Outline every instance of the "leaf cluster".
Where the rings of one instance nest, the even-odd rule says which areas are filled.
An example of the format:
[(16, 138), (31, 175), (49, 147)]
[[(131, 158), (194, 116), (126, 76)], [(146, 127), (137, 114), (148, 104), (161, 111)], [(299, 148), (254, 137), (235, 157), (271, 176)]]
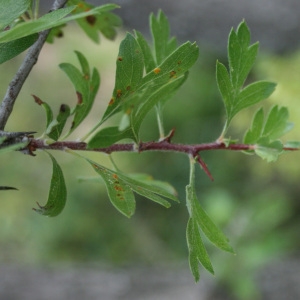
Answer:
[[(170, 137), (164, 135), (163, 120), (163, 110), (165, 105), (188, 78), (189, 70), (198, 58), (200, 52), (196, 43), (187, 42), (179, 45), (174, 37), (170, 37), (170, 29), (168, 21), (163, 12), (159, 11), (157, 15), (150, 14), (150, 28), (152, 39), (151, 43), (139, 32), (127, 33), (120, 44), (116, 64), (115, 84), (112, 95), (102, 116), (82, 140), (87, 140), (87, 148), (91, 150), (108, 147), (126, 139), (132, 142), (132, 151), (137, 151), (142, 139), (140, 129), (145, 117), (152, 109), (156, 109), (160, 140), (170, 144)], [(21, 16), (30, 8), (31, 1), (14, 1), (4, 0), (6, 4), (0, 14), (0, 63), (8, 60), (22, 52), (35, 42), (40, 31), (52, 29), (48, 40), (53, 43), (55, 35), (61, 35), (63, 25), (72, 20), (76, 20), (88, 37), (98, 44), (100, 31), (106, 38), (113, 39), (116, 33), (115, 27), (121, 24), (120, 18), (110, 12), (118, 6), (111, 4), (95, 7), (83, 1), (69, 0), (66, 8), (51, 12), (39, 18), (27, 20)], [(220, 62), (216, 62), (216, 80), (226, 110), (226, 122), (217, 143), (228, 147), (234, 142), (225, 136), (234, 117), (242, 110), (256, 104), (269, 97), (275, 89), (275, 82), (261, 81), (246, 84), (248, 76), (254, 64), (258, 51), (258, 43), (250, 44), (250, 30), (244, 20), (236, 30), (232, 29), (228, 39), (228, 68)], [(82, 124), (91, 110), (100, 85), (100, 74), (96, 68), (91, 68), (86, 57), (80, 51), (74, 51), (81, 68), (68, 63), (61, 63), (59, 67), (67, 76), (73, 85), (76, 95), (76, 103), (72, 108), (66, 104), (62, 104), (56, 117), (48, 103), (33, 94), (35, 102), (44, 108), (46, 117), (45, 135), (51, 140), (46, 143), (53, 143), (63, 140)], [(112, 160), (112, 169), (103, 166), (68, 149), (67, 152), (83, 159), (89, 164), (106, 185), (108, 196), (113, 206), (125, 216), (130, 217), (134, 214), (136, 206), (135, 193), (166, 207), (170, 206), (169, 200), (178, 202), (175, 190), (169, 184), (155, 180), (145, 174), (126, 174), (119, 169)], [(200, 279), (199, 262), (210, 272), (215, 273), (203, 241), (203, 236), (220, 249), (233, 253), (233, 250), (225, 236), (212, 221), (200, 204), (195, 188), (195, 161), (210, 175), (209, 171), (199, 155), (200, 150), (192, 151), (188, 153), (190, 164), (190, 179), (186, 189), (186, 203), (189, 216), (186, 231), (190, 268), (196, 281)], [(284, 150), (283, 143), (278, 139), (291, 129), (292, 125), (288, 121), (288, 110), (284, 107), (273, 106), (266, 117), (262, 108), (257, 111), (249, 128), (244, 136), (244, 144), (249, 145), (247, 153), (253, 152), (269, 161), (275, 161)], [(47, 152), (52, 162), (52, 175), (47, 203), (43, 206), (39, 204), (34, 210), (42, 215), (53, 217), (59, 215), (66, 205), (67, 191), (62, 170), (53, 155)], [(6, 146), (5, 138), (0, 140), (0, 152), (20, 149), (20, 145), (16, 143)], [(118, 124), (105, 127), (106, 122), (119, 115)], [(72, 117), (71, 126), (67, 127), (68, 119)], [(18, 17), (22, 21), (13, 24)]]

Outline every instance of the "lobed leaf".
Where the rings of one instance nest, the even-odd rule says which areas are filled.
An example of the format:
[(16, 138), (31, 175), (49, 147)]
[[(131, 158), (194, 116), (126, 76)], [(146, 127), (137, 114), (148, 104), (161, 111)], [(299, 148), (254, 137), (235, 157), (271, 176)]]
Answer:
[(187, 185), (186, 192), (187, 202), (190, 208), (190, 215), (198, 225), (203, 232), (206, 236), (214, 245), (223, 250), (231, 253), (235, 253), (229, 244), (228, 239), (222, 232), (214, 223), (201, 206), (197, 198), (195, 190), (194, 184)]
[[(122, 22), (119, 16), (113, 14), (108, 11), (102, 11), (102, 13), (97, 15), (88, 16), (84, 18), (78, 19), (76, 20), (78, 24), (88, 37), (96, 43), (99, 43), (100, 39), (99, 38), (99, 30), (107, 39), (114, 39), (116, 35), (116, 31), (115, 27), (121, 26)], [(76, 0), (69, 0), (67, 4), (70, 6), (77, 5), (77, 8), (73, 12), (74, 14), (88, 11), (96, 7), (84, 1)]]
[(283, 150), (283, 146), (281, 142), (279, 141), (271, 141), (266, 137), (262, 137), (262, 138), (258, 140), (256, 145), (255, 152), (257, 155), (264, 159), (265, 159), (269, 162), (276, 161)]
[(264, 127), (263, 131), (262, 136), (268, 136), (270, 140), (274, 140), (281, 137), (281, 136), (285, 134), (292, 129), (293, 125), (292, 123), (288, 122), (289, 115), (288, 110), (286, 107), (280, 107), (279, 109), (278, 105), (275, 105), (270, 111), (265, 124)]
[[(176, 197), (177, 196), (177, 192), (173, 186), (170, 183), (163, 181), (153, 179), (153, 178), (151, 175), (142, 173), (134, 173), (132, 174), (128, 174), (128, 177), (134, 179), (139, 182), (142, 182), (148, 185), (155, 186), (166, 191), (167, 193), (171, 194)], [(174, 201), (178, 201), (177, 199), (175, 200), (174, 198)]]
[(145, 117), (150, 110), (161, 101), (164, 102), (174, 95), (180, 86), (186, 81), (188, 73), (187, 72), (182, 76), (174, 79), (168, 82), (161, 86), (156, 88), (156, 90), (149, 94), (149, 96), (144, 98), (148, 101), (141, 103), (139, 107), (135, 109), (131, 115), (133, 121), (131, 121), (134, 134), (138, 136), (141, 125)]
[(223, 99), (225, 107), (227, 118), (221, 137), (223, 138), (234, 116), (243, 109), (253, 105), (269, 97), (274, 91), (276, 84), (272, 83), (273, 82), (261, 81), (255, 82), (245, 87), (243, 87), (245, 81), (253, 65), (257, 55), (259, 43), (257, 43), (250, 45), (250, 31), (244, 20), (239, 25), (236, 32), (233, 28), (229, 34), (228, 45), (229, 72), (224, 65), (217, 61), (216, 70), (216, 75), (218, 87)]
[(157, 183), (149, 181), (147, 183), (144, 181), (137, 180), (131, 177), (119, 172), (118, 175), (125, 182), (130, 186), (132, 190), (141, 195), (145, 197), (166, 207), (170, 207), (170, 203), (161, 197), (163, 197), (178, 202), (180, 202), (179, 201), (176, 196), (157, 184)]
[(121, 105), (128, 103), (128, 99), (130, 99), (130, 96), (134, 94), (141, 81), (143, 74), (144, 65), (144, 61), (142, 51), (138, 43), (135, 38), (130, 34), (128, 32), (126, 36), (120, 45), (118, 56), (116, 64), (116, 72), (115, 85), (112, 97), (106, 110), (102, 118), (102, 123), (107, 119), (116, 113), (120, 111)]
[(86, 159), (91, 165), (96, 172), (101, 176), (105, 183), (110, 201), (114, 205), (116, 209), (129, 218), (134, 214), (135, 210), (135, 200), (134, 195), (131, 188), (119, 177), (117, 173), (110, 170), (88, 159)]
[(201, 263), (205, 269), (209, 271), (212, 274), (214, 274), (214, 270), (207, 252), (202, 240), (200, 232), (197, 223), (193, 218), (189, 218), (186, 231), (187, 244), (189, 252), (189, 261), (190, 269), (193, 275), (196, 282), (199, 281), (200, 277), (199, 267), (199, 263)]
[(38, 203), (39, 208), (33, 208), (33, 210), (42, 215), (52, 217), (56, 216), (60, 214), (64, 208), (66, 203), (67, 193), (65, 182), (62, 170), (53, 156), (49, 152), (48, 154), (52, 161), (53, 169), (48, 198), (48, 200), (45, 206), (42, 206)]
[(8, 42), (14, 40), (36, 33), (59, 26), (66, 23), (77, 19), (86, 17), (91, 15), (98, 14), (117, 8), (118, 6), (113, 4), (101, 5), (103, 6), (96, 7), (86, 12), (79, 13), (71, 16), (65, 17), (69, 14), (76, 8), (76, 6), (72, 6), (53, 11), (48, 13), (44, 15), (38, 19), (21, 23), (9, 30), (0, 33), (0, 43)]
[(244, 137), (244, 144), (255, 144), (260, 142), (258, 141), (263, 141), (262, 145), (267, 145), (279, 138), (292, 129), (293, 124), (287, 121), (289, 116), (288, 111), (286, 107), (278, 107), (278, 105), (274, 105), (271, 109), (265, 121), (263, 110), (262, 108), (257, 111), (253, 119), (252, 124), (250, 128), (246, 133)]
[(146, 73), (148, 73), (154, 70), (155, 66), (157, 65), (155, 61), (150, 47), (147, 41), (141, 33), (137, 31), (134, 31), (135, 35), (135, 37), (142, 51), (144, 59), (145, 69)]
[[(117, 113), (122, 112), (123, 114), (119, 127), (119, 132), (114, 128), (112, 141), (117, 142), (117, 137), (134, 139), (135, 142), (139, 142), (139, 132), (142, 121), (148, 112), (155, 106), (162, 108), (164, 103), (169, 99), (184, 82), (187, 77), (189, 68), (194, 64), (198, 57), (199, 53), (198, 45), (188, 42), (176, 48), (176, 44), (174, 39), (169, 39), (168, 33), (169, 31), (166, 17), (160, 12), (157, 20), (152, 14), (152, 30), (157, 43), (163, 43), (158, 36), (159, 28), (164, 31), (164, 35), (168, 37), (168, 41), (165, 41), (164, 50), (160, 55), (164, 54), (164, 58), (161, 63), (157, 65), (150, 48), (145, 38), (140, 33), (135, 31), (135, 36), (128, 33), (125, 38), (121, 43), (117, 60), (116, 79), (115, 85), (112, 97), (102, 118), (92, 131), (94, 131), (108, 119)], [(105, 130), (100, 133), (95, 135), (89, 143), (89, 147), (97, 145), (102, 145), (102, 141), (97, 142), (97, 138), (102, 140), (103, 133), (107, 133)], [(143, 76), (144, 70), (147, 73)]]
[(232, 106), (232, 115), (236, 114), (241, 110), (245, 108), (253, 105), (267, 98), (274, 92), (276, 85), (275, 83), (264, 81), (260, 81), (250, 84), (241, 91)]
[(150, 25), (153, 42), (156, 61), (156, 65), (160, 65), (165, 59), (167, 57), (176, 49), (177, 45), (176, 39), (170, 39), (170, 29), (168, 20), (164, 13), (160, 9), (156, 18), (153, 13), (150, 16)]
[(71, 64), (65, 63), (60, 64), (60, 68), (64, 71), (69, 78), (73, 85), (76, 91), (78, 101), (76, 106), (71, 113), (74, 114), (72, 125), (68, 134), (72, 133), (82, 122), (86, 117), (89, 113), (92, 107), (97, 93), (100, 85), (100, 77), (99, 72), (94, 67), (91, 75), (90, 72), (90, 68), (87, 60), (81, 52), (75, 51), (77, 57), (81, 66), (81, 71)]
[(257, 43), (250, 45), (250, 31), (244, 20), (239, 25), (236, 32), (232, 29), (229, 35), (228, 44), (228, 54), (230, 74), (231, 79), (233, 87), (237, 91), (242, 87), (253, 65), (257, 55), (259, 44)]
[(223, 250), (231, 253), (235, 253), (229, 244), (227, 238), (213, 222), (203, 209), (198, 201), (195, 189), (195, 162), (193, 158), (190, 158), (190, 180), (189, 185), (186, 186), (186, 203), (190, 217), (187, 226), (187, 240), (189, 252), (189, 258), (190, 268), (196, 281), (198, 281), (200, 276), (198, 268), (199, 261), (209, 272), (214, 273), (210, 260), (202, 240), (200, 231), (202, 231), (206, 236), (214, 245)]

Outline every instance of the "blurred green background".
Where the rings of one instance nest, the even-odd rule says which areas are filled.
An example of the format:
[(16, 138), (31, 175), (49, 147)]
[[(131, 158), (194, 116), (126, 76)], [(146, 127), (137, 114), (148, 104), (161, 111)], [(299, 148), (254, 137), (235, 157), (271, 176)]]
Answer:
[[(47, 198), (52, 166), (48, 156), (40, 151), (35, 158), (15, 152), (1, 155), (0, 164), (0, 184), (18, 187), (19, 191), (9, 191), (1, 192), (0, 230), (1, 262), (28, 264), (94, 262), (117, 266), (132, 265), (175, 264), (187, 260), (185, 229), (188, 216), (185, 204), (185, 186), (188, 182), (188, 158), (182, 155), (169, 153), (113, 154), (114, 159), (123, 171), (148, 173), (157, 179), (170, 182), (177, 190), (181, 204), (173, 204), (170, 210), (137, 196), (137, 211), (130, 221), (118, 213), (109, 202), (103, 183), (79, 182), (77, 178), (97, 176), (88, 164), (65, 153), (53, 153), (63, 169), (68, 189), (68, 198), (66, 207), (62, 214), (55, 218), (44, 218), (30, 209), (38, 202), (44, 204)], [(229, 151), (211, 151), (201, 154), (216, 180), (212, 183), (201, 169), (197, 171), (197, 190), (200, 201), (213, 220), (222, 228), (230, 239), (237, 255), (233, 256), (210, 247), (210, 252), (216, 275), (215, 281), (219, 281), (239, 299), (252, 299), (257, 292), (253, 280), (257, 272), (267, 264), (280, 258), (299, 254), (299, 166), (299, 152), (283, 154), (276, 163), (267, 163), (257, 157)], [(73, 50), (79, 50), (87, 56), (91, 66), (97, 67), (101, 75), (101, 87), (93, 110), (83, 125), (70, 138), (80, 138), (101, 116), (110, 98), (114, 82), (115, 60), (118, 50), (118, 45), (124, 33), (120, 32), (116, 42), (102, 40), (100, 45), (96, 45), (85, 37), (78, 27), (67, 26), (64, 39), (57, 39), (54, 45), (47, 44), (20, 95), (6, 129), (8, 131), (37, 131), (36, 137), (41, 135), (45, 127), (45, 115), (43, 109), (35, 104), (31, 94), (36, 95), (51, 105), (54, 111), (58, 111), (60, 104), (76, 105), (76, 96), (72, 86), (63, 72), (57, 67), (60, 62), (77, 63)], [(189, 79), (176, 96), (165, 106), (165, 123), (166, 131), (176, 128), (173, 142), (188, 143), (200, 143), (214, 141), (221, 132), (224, 120), (224, 108), (219, 95), (215, 79), (215, 66), (216, 58), (225, 63), (227, 58), (200, 45), (200, 58), (196, 66), (191, 70)], [(251, 79), (265, 79), (277, 82), (278, 86), (273, 96), (264, 103), (265, 113), (274, 103), (289, 107), (291, 122), (295, 123), (295, 128), (286, 136), (286, 140), (299, 140), (300, 125), (299, 82), (300, 51), (284, 56), (261, 53), (251, 75)], [(244, 111), (234, 119), (229, 135), (241, 141), (244, 133), (250, 124), (253, 114), (259, 106)], [(22, 60), (20, 56), (0, 66), (0, 97), (4, 96), (8, 84)], [(142, 128), (144, 140), (157, 139), (158, 133), (155, 117), (153, 112), (147, 118)], [(102, 154), (86, 153), (90, 157), (102, 164), (110, 166), (108, 157)]]

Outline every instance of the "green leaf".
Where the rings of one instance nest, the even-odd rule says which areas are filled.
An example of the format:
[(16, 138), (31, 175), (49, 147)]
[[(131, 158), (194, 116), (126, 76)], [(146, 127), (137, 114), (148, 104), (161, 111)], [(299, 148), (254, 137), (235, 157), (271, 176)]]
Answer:
[(225, 66), (221, 63), (217, 61), (216, 66), (216, 77), (219, 90), (222, 96), (224, 102), (228, 120), (229, 120), (230, 123), (230, 115), (232, 115), (232, 103), (234, 100), (234, 89), (231, 82), (228, 72)]
[(108, 4), (97, 7), (86, 12), (80, 13), (67, 17), (66, 16), (72, 12), (77, 6), (74, 6), (63, 8), (49, 13), (36, 20), (29, 21), (21, 23), (9, 30), (0, 33), (0, 43), (8, 42), (14, 40), (45, 30), (61, 25), (74, 20), (96, 14), (99, 14), (118, 7), (117, 5), (112, 4)]
[(195, 221), (206, 236), (214, 245), (223, 250), (231, 253), (235, 253), (229, 244), (228, 239), (222, 232), (214, 223), (201, 206), (197, 198), (194, 183), (190, 183), (186, 189), (187, 202), (190, 209), (190, 215)]
[(168, 208), (169, 207), (171, 206), (169, 202), (162, 198), (163, 197), (174, 201), (179, 202), (179, 201), (175, 195), (169, 192), (164, 188), (163, 188), (156, 183), (154, 182), (149, 181), (147, 182), (133, 179), (131, 176), (128, 176), (120, 172), (118, 172), (118, 176), (125, 182), (130, 186), (133, 191), (151, 200)]
[(33, 208), (33, 210), (42, 215), (52, 217), (56, 216), (60, 214), (64, 208), (66, 203), (67, 193), (64, 177), (61, 169), (54, 157), (49, 153), (48, 154), (52, 161), (53, 166), (53, 170), (48, 198), (48, 200), (45, 206), (42, 206), (38, 203), (39, 208)]
[(283, 150), (283, 146), (281, 142), (279, 141), (271, 141), (266, 137), (262, 137), (262, 138), (258, 140), (255, 150), (255, 153), (261, 157), (261, 158), (265, 159), (269, 162), (272, 162), (277, 160), (279, 155), (281, 154)]
[(56, 119), (51, 122), (47, 128), (46, 133), (50, 138), (56, 141), (58, 140), (61, 135), (64, 128), (67, 120), (70, 115), (70, 109), (68, 105), (62, 104), (60, 108), (60, 110)]
[[(174, 41), (170, 43), (168, 47), (169, 55), (165, 57), (161, 64), (155, 67), (154, 60), (149, 46), (146, 41), (140, 33), (135, 32), (135, 37), (128, 33), (125, 38), (121, 43), (117, 61), (116, 80), (114, 91), (112, 97), (104, 114), (100, 121), (91, 132), (95, 130), (108, 119), (117, 113), (121, 112), (123, 113), (119, 127), (120, 132), (114, 131), (115, 138), (118, 134), (122, 139), (126, 137), (130, 138), (134, 137), (135, 142), (139, 142), (139, 132), (142, 122), (149, 111), (156, 106), (161, 108), (164, 104), (186, 80), (189, 70), (198, 58), (199, 52), (198, 46), (194, 43), (188, 42), (180, 46), (172, 52), (175, 47)], [(143, 76), (145, 66), (146, 74)], [(112, 140), (117, 143), (117, 138)]]
[(9, 60), (18, 55), (24, 51), (28, 48), (37, 40), (38, 36), (38, 34), (33, 34), (10, 42), (4, 43), (0, 43), (0, 64), (4, 63), (4, 62)]
[(53, 120), (53, 113), (51, 108), (47, 103), (43, 101), (38, 97), (36, 95), (32, 95), (36, 103), (44, 108), (46, 113), (46, 128), (48, 128), (50, 124)]
[(268, 144), (273, 141), (279, 138), (286, 133), (292, 129), (293, 124), (287, 121), (289, 116), (288, 111), (286, 107), (278, 107), (278, 105), (273, 106), (268, 115), (266, 120), (264, 120), (264, 114), (262, 108), (258, 110), (253, 119), (251, 127), (246, 133), (244, 139), (244, 143), (249, 144), (253, 144), (257, 143), (261, 139), (263, 139), (263, 144)]
[(71, 128), (68, 134), (72, 133), (82, 122), (86, 117), (89, 113), (92, 107), (97, 93), (100, 85), (100, 76), (98, 71), (94, 67), (92, 75), (90, 73), (90, 68), (87, 60), (81, 52), (75, 51), (76, 54), (81, 66), (81, 71), (74, 66), (68, 63), (63, 63), (58, 66), (64, 71), (71, 81), (76, 91), (78, 101), (76, 106), (72, 112), (74, 116)]
[(146, 101), (140, 104), (140, 106), (134, 110), (131, 116), (132, 118), (132, 126), (135, 136), (138, 136), (141, 125), (145, 117), (150, 110), (161, 101), (165, 102), (167, 100), (174, 95), (179, 88), (187, 79), (188, 74), (187, 72), (182, 76), (173, 80), (169, 81), (163, 85), (157, 87), (155, 91), (153, 90), (149, 92), (149, 96), (145, 97)]
[(200, 231), (202, 231), (206, 236), (214, 245), (223, 250), (231, 253), (235, 253), (229, 244), (227, 238), (213, 222), (203, 209), (198, 201), (195, 189), (195, 162), (194, 158), (190, 158), (190, 180), (189, 185), (186, 186), (186, 204), (190, 216), (187, 227), (187, 241), (189, 252), (189, 258), (190, 268), (196, 281), (198, 281), (200, 276), (198, 268), (199, 261), (209, 272), (214, 273), (210, 260), (202, 240)]
[(239, 24), (236, 32), (233, 28), (229, 34), (228, 45), (229, 72), (224, 65), (217, 61), (216, 68), (216, 75), (218, 87), (223, 99), (225, 107), (227, 118), (221, 137), (223, 139), (226, 132), (234, 116), (243, 109), (253, 105), (269, 97), (274, 91), (276, 84), (272, 83), (273, 82), (261, 81), (255, 82), (245, 87), (243, 87), (245, 81), (255, 61), (258, 50), (258, 43), (250, 45), (250, 32), (245, 22), (244, 21)]
[(170, 39), (169, 34), (170, 36), (170, 29), (168, 20), (164, 13), (160, 10), (156, 18), (153, 13), (150, 16), (150, 25), (152, 37), (154, 45), (155, 56), (157, 65), (160, 65), (164, 60), (167, 57), (176, 49), (177, 45), (176, 41), (173, 37), (173, 39)]
[[(116, 15), (107, 11), (103, 11), (100, 15), (87, 16), (87, 17), (76, 20), (78, 24), (87, 35), (90, 39), (97, 43), (100, 41), (99, 36), (99, 31), (107, 38), (111, 40), (115, 38), (116, 34), (116, 27), (122, 26), (122, 21), (119, 16)], [(84, 1), (76, 0), (69, 0), (67, 4), (70, 5), (77, 5), (77, 9), (73, 13), (85, 12), (90, 10), (94, 8), (94, 6)]]
[(264, 81), (260, 81), (250, 84), (241, 91), (236, 99), (236, 100), (232, 105), (231, 109), (232, 113), (232, 117), (231, 118), (241, 110), (245, 108), (253, 105), (267, 98), (274, 92), (276, 85), (275, 83)]
[(1, 0), (0, 21), (0, 31), (2, 31), (6, 26), (10, 24), (14, 21), (20, 16), (27, 11), (31, 3), (31, 0)]
[(55, 38), (62, 38), (64, 34), (63, 35), (63, 30), (62, 30), (66, 25), (67, 24), (63, 24), (52, 28), (50, 32), (47, 37), (46, 42), (52, 44), (54, 43)]
[(190, 268), (196, 282), (200, 280), (199, 263), (200, 263), (212, 274), (214, 274), (214, 270), (207, 252), (202, 240), (200, 233), (197, 222), (193, 218), (189, 218), (187, 225), (186, 235), (188, 248), (189, 252), (189, 262)]
[(106, 185), (107, 190), (110, 201), (114, 205), (116, 209), (129, 218), (134, 214), (135, 210), (135, 200), (134, 195), (131, 188), (120, 178), (117, 173), (110, 170), (88, 159), (85, 159), (90, 163), (93, 168), (103, 179)]
[(89, 149), (96, 148), (102, 148), (107, 147), (121, 140), (129, 138), (134, 140), (134, 136), (130, 127), (122, 131), (120, 131), (118, 127), (106, 127), (95, 134), (88, 143), (88, 147)]
[(115, 85), (112, 98), (103, 116), (102, 121), (103, 122), (110, 117), (116, 113), (120, 111), (121, 104), (123, 105), (125, 98), (128, 101), (129, 96), (135, 93), (136, 89), (139, 85), (143, 75), (144, 64), (142, 51), (139, 45), (136, 40), (131, 34), (127, 33), (125, 39), (121, 42), (117, 59), (116, 66), (117, 64), (116, 71)]
[(153, 70), (154, 70), (155, 66), (157, 65), (154, 60), (151, 49), (147, 41), (140, 32), (134, 30), (136, 39), (143, 53), (145, 68), (147, 74)]
[(293, 124), (289, 122), (288, 121), (289, 116), (288, 109), (285, 107), (280, 107), (279, 109), (278, 105), (275, 105), (270, 111), (265, 124), (263, 131), (262, 136), (268, 136), (270, 140), (274, 140), (281, 137), (281, 136), (285, 134), (293, 128)]
[(230, 74), (233, 87), (237, 91), (242, 87), (253, 65), (257, 55), (259, 45), (257, 42), (249, 47), (250, 39), (250, 31), (244, 20), (239, 25), (236, 32), (232, 29), (229, 35), (228, 46), (228, 54)]
[(155, 186), (164, 190), (170, 194), (177, 196), (177, 192), (173, 186), (169, 183), (164, 181), (156, 180), (154, 180), (152, 176), (148, 174), (140, 173), (134, 173), (132, 174), (128, 174), (129, 177), (136, 180), (137, 181), (142, 182), (149, 185), (154, 186)]
[(79, 61), (82, 71), (82, 73), (85, 78), (89, 78), (90, 76), (90, 69), (89, 64), (87, 60), (84, 55), (80, 52), (78, 51), (74, 51), (77, 57), (77, 58)]
[(258, 140), (261, 137), (264, 123), (264, 113), (262, 108), (260, 108), (256, 113), (253, 119), (251, 127), (246, 133), (244, 137), (244, 143), (247, 144), (255, 144)]

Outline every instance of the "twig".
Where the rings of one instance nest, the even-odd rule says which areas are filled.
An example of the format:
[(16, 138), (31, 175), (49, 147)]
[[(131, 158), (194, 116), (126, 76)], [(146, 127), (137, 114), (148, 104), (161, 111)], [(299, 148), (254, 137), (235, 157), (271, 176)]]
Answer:
[[(37, 62), (39, 54), (45, 42), (50, 30), (45, 30), (40, 33), (37, 41), (31, 46), (26, 55), (22, 64), (12, 80), (9, 85), (6, 93), (0, 107), (0, 130), (4, 130), (6, 124), (11, 113), (13, 109), (14, 104), (17, 98), (24, 83), (36, 62)], [(66, 4), (67, 0), (55, 0), (51, 10), (56, 10), (62, 8)]]
[(195, 157), (198, 153), (202, 151), (213, 150), (229, 150), (238, 151), (253, 150), (255, 146), (251, 145), (241, 144), (231, 144), (227, 146), (223, 143), (216, 142), (199, 144), (194, 144), (188, 145), (171, 143), (167, 140), (160, 141), (142, 142), (137, 146), (136, 144), (132, 143), (126, 143), (114, 144), (108, 147), (100, 148), (88, 148), (86, 142), (66, 141), (60, 141), (48, 144), (43, 140), (35, 139), (31, 139), (28, 147), (32, 152), (38, 149), (45, 150), (58, 150), (63, 151), (66, 149), (81, 151), (102, 152), (103, 153), (110, 154), (114, 152), (141, 152), (150, 151), (171, 152), (175, 152), (189, 154)]

